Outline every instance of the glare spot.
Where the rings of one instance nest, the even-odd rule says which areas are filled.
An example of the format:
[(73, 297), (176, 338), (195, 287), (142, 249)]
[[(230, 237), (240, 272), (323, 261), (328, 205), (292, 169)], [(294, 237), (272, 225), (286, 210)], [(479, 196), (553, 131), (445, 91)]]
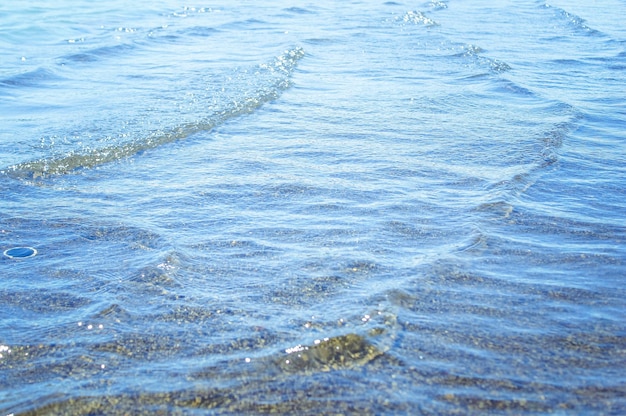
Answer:
[(293, 346), (295, 347), (288, 348), (284, 351), (288, 354), (291, 354), (297, 352), (303, 351), (308, 348), (303, 346), (299, 344), (300, 345)]
[(10, 354), (11, 352), (11, 350), (9, 346), (4, 345), (0, 345), (0, 358), (4, 358), (4, 353)]

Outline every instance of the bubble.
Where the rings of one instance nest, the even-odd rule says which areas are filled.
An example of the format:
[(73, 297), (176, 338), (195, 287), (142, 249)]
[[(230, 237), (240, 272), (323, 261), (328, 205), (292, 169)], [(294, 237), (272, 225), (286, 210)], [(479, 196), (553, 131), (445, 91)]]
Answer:
[(4, 256), (12, 259), (27, 258), (35, 256), (37, 253), (37, 249), (30, 247), (14, 247), (4, 251)]

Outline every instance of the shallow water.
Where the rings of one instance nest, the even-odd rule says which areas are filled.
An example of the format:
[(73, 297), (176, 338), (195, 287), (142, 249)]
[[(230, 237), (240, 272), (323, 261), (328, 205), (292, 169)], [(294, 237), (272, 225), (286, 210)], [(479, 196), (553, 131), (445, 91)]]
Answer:
[(396, 2), (302, 3), (292, 7), (245, 1), (233, 6), (178, 5), (171, 1), (87, 3), (77, 0), (54, 6), (1, 6), (0, 75), (0, 250), (32, 246), (38, 253), (26, 259), (0, 257), (0, 414), (190, 414), (251, 412), (464, 414), (577, 413), (621, 414), (626, 411), (625, 241), (626, 191), (624, 76), (626, 48), (623, 1), (583, 2)]

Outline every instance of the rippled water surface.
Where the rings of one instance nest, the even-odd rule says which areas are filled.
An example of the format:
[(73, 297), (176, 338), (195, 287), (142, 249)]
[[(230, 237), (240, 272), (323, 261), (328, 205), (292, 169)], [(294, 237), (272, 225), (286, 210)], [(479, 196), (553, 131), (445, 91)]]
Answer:
[(624, 0), (596, 2), (566, 1), (297, 2), (290, 5), (243, 1), (232, 4), (186, 4), (169, 0), (137, 2), (66, 0), (43, 5), (30, 1), (0, 6), (0, 246), (0, 395), (0, 414), (239, 414), (243, 413), (356, 414), (622, 414), (626, 412), (626, 157), (626, 37)]

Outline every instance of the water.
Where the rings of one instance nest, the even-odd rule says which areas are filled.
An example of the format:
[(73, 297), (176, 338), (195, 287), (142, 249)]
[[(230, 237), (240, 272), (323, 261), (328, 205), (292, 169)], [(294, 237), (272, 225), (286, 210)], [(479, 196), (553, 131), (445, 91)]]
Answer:
[(94, 2), (67, 0), (58, 5), (37, 5), (30, 1), (0, 6), (0, 190), (0, 252), (22, 246), (36, 249), (34, 257), (0, 259), (0, 414), (132, 414), (349, 413), (477, 414), (492, 413), (621, 414), (626, 412), (626, 292), (623, 287), (626, 261), (626, 145), (624, 141), (626, 61), (625, 3), (621, 0), (598, 2), (443, 2), (417, 3), (371, 1), (299, 3), (293, 6), (244, 1), (232, 6), (192, 4), (182, 7), (174, 1)]

